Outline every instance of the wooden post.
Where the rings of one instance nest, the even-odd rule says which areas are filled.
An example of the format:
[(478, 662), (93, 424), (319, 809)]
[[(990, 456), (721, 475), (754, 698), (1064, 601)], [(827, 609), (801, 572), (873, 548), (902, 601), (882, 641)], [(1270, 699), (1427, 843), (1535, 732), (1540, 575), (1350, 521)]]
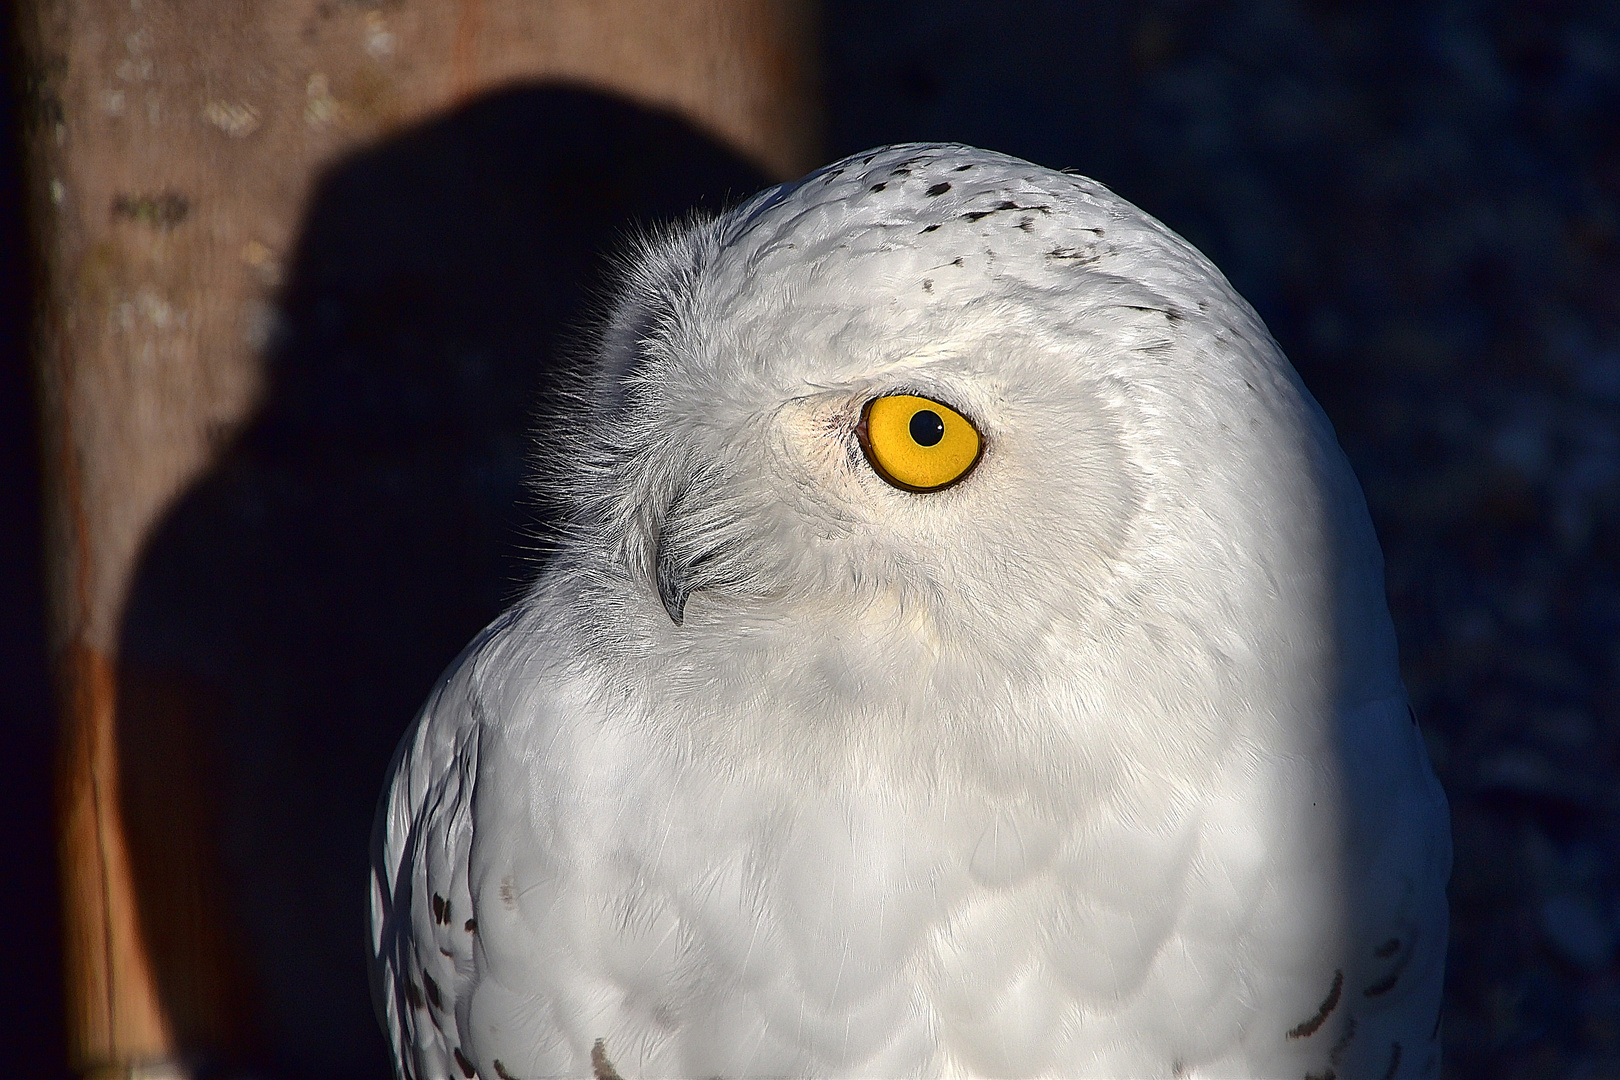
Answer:
[[(153, 950), (144, 936), (119, 793), (117, 632), (133, 568), (152, 525), (251, 413), (262, 387), (258, 352), (273, 321), (274, 290), (315, 174), (337, 156), (500, 84), (542, 78), (565, 80), (676, 111), (778, 176), (794, 175), (814, 163), (817, 141), (810, 5), (786, 0), (398, 0), (383, 5), (301, 0), (35, 0), (19, 4), (30, 214), (40, 278), (34, 339), (42, 393), (51, 650), (60, 685), (62, 740), (59, 816), (70, 1056), (76, 1070), (102, 1076), (181, 1076), (194, 1039), (230, 1040), (208, 973), (180, 982), (194, 992), (159, 994)], [(225, 970), (202, 951), (185, 963)], [(196, 824), (177, 821), (164, 826), (183, 838)]]

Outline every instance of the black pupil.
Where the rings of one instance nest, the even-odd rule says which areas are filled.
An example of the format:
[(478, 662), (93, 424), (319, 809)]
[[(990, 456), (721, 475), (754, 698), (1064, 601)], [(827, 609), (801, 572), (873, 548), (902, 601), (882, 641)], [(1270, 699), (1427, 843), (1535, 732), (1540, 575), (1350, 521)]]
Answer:
[(930, 447), (939, 443), (944, 436), (945, 426), (941, 417), (935, 411), (924, 409), (915, 413), (909, 421), (909, 430), (912, 437), (920, 446)]

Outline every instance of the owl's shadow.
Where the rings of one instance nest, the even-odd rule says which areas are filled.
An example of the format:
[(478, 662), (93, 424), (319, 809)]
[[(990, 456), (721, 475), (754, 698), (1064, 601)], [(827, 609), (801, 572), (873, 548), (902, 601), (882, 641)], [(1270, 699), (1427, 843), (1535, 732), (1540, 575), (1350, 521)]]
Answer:
[(525, 496), (530, 426), (540, 400), (608, 287), (604, 257), (637, 226), (721, 206), (767, 183), (758, 169), (681, 120), (590, 91), (547, 85), (506, 89), (343, 161), (319, 183), (279, 292), (278, 318), (266, 349), (268, 391), (260, 410), (162, 520), (140, 559), (120, 638), (122, 780), (144, 930), (155, 954), (161, 991), (185, 1046), (205, 1049), (221, 1074), (354, 1080), (392, 1075), (367, 989), (367, 849), (373, 814), (395, 744), (442, 669), (533, 574), (536, 510)]

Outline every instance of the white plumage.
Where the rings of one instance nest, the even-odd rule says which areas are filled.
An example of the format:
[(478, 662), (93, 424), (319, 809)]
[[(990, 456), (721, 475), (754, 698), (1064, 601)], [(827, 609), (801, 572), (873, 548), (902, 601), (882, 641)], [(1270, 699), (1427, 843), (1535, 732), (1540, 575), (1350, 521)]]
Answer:
[[(1093, 181), (959, 145), (905, 145), (851, 158), (642, 246), (600, 344), (596, 379), (557, 454), (571, 514), (550, 569), (453, 664), (402, 745), (377, 830), (373, 903), (377, 998), (403, 1077), (708, 1076), (1418, 1077), (1436, 1075), (1450, 849), (1447, 810), (1401, 687), (1376, 538), (1333, 431), (1252, 310), (1191, 246)], [(975, 465), (935, 491), (894, 486), (874, 400), (944, 405), (982, 440)]]

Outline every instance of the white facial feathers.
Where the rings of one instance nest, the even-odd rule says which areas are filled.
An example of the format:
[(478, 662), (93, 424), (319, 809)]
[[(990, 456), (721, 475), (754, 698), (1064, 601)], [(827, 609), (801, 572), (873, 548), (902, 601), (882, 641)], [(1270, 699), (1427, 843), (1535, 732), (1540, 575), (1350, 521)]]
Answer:
[[(1216, 500), (1243, 500), (1249, 518), (1268, 500), (1294, 518), (1313, 493), (1282, 489), (1304, 472), (1283, 458), (1311, 457), (1327, 430), (1252, 311), (1203, 257), (1153, 220), (1091, 181), (968, 147), (916, 144), (849, 160), (762, 195), (720, 217), (648, 241), (633, 257), (621, 301), (606, 330), (587, 458), (593, 465), (574, 497), (604, 529), (582, 547), (609, 540), (643, 595), (683, 620), (687, 599), (716, 618), (752, 620), (823, 603), (858, 605), (891, 588), (966, 631), (989, 615), (1056, 607), (1070, 620), (1118, 602), (1151, 570), (1166, 532), (1195, 547), (1234, 542), (1228, 524), (1208, 520)], [(923, 496), (888, 487), (861, 456), (853, 431), (866, 401), (896, 391), (935, 398), (968, 416), (985, 437), (984, 464), (966, 484)]]

